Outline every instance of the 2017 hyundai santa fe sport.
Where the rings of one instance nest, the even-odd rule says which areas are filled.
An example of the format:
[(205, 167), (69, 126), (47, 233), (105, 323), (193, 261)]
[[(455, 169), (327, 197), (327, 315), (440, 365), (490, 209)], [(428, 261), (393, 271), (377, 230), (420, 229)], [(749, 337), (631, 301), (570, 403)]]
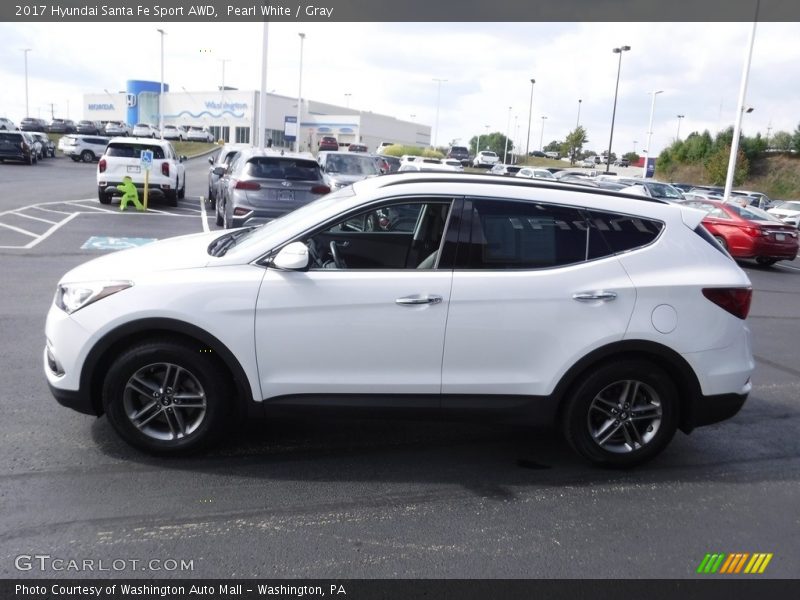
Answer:
[(626, 467), (651, 459), (667, 445), (678, 427), (685, 432), (735, 415), (747, 397), (754, 364), (746, 319), (751, 296), (750, 280), (702, 226), (703, 212), (655, 200), (564, 184), (464, 175), (414, 173), (371, 178), (330, 194), (260, 227), (185, 236), (98, 258), (68, 272), (59, 283), (47, 320), (43, 370), (58, 402), (87, 414), (106, 414), (114, 429), (128, 442), (144, 450), (164, 454), (192, 451), (208, 444), (243, 417), (290, 406), (365, 407), (430, 409), (438, 413), (483, 410), (558, 425), (573, 448), (591, 462)]

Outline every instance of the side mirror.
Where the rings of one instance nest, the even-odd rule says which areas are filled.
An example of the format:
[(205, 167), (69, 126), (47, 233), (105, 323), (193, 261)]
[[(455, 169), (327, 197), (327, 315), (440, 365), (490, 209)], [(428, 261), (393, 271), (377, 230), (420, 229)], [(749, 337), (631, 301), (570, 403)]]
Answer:
[(303, 242), (293, 242), (284, 247), (280, 251), (272, 260), (272, 265), (277, 269), (294, 271), (307, 269), (309, 265), (309, 256), (308, 247)]
[(187, 157), (186, 155), (182, 155), (180, 158), (180, 162), (183, 162), (189, 159)]
[(213, 165), (214, 163), (214, 157), (209, 157), (208, 160), (209, 164)]

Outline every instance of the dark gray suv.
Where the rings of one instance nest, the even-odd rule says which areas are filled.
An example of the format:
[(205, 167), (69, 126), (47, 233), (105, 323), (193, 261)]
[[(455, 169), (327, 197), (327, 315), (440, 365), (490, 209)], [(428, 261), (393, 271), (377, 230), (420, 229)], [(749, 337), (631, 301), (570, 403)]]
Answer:
[(255, 148), (241, 151), (228, 168), (216, 173), (223, 178), (217, 190), (216, 225), (233, 228), (264, 223), (277, 218), (331, 191), (325, 181), (319, 164), (310, 155), (278, 152), (269, 149), (261, 150)]

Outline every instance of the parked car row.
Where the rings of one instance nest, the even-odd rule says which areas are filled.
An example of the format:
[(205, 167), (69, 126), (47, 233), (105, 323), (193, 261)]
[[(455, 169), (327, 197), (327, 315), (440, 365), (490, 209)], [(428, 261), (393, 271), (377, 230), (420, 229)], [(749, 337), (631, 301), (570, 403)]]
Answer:
[(36, 164), (41, 159), (55, 156), (55, 145), (44, 132), (29, 132), (13, 130), (0, 130), (0, 162), (11, 161), (23, 162), (30, 165)]

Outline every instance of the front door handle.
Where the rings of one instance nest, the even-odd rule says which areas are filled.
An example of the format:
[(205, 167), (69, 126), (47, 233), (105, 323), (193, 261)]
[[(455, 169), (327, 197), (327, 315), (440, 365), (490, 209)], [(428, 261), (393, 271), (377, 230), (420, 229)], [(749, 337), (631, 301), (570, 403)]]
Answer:
[(422, 296), (420, 295), (413, 295), (399, 298), (395, 300), (396, 304), (403, 305), (413, 305), (434, 304), (442, 303), (442, 297), (437, 295)]
[(582, 292), (573, 294), (573, 299), (580, 301), (610, 301), (617, 298), (617, 293), (610, 291), (593, 291), (591, 292)]

